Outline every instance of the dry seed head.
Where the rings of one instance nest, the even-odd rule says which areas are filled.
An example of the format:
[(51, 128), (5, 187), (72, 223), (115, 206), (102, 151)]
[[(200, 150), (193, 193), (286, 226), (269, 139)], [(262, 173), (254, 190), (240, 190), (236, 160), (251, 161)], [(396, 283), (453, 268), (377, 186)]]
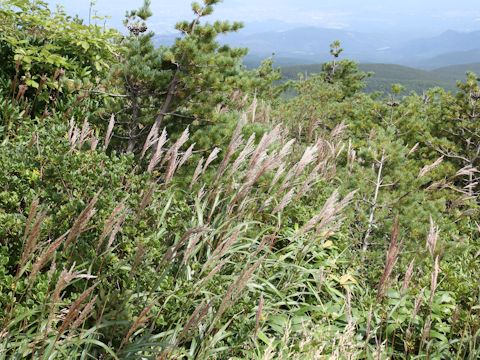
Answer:
[(82, 234), (85, 230), (86, 226), (90, 220), (96, 212), (94, 208), (98, 199), (99, 191), (91, 200), (84, 210), (80, 214), (75, 221), (70, 230), (67, 237), (65, 244), (66, 248)]
[(211, 303), (204, 304), (203, 301), (202, 303), (198, 305), (188, 320), (183, 329), (179, 337), (179, 341), (185, 338), (191, 329), (197, 327), (197, 326), (207, 314), (211, 306)]
[(104, 150), (107, 150), (113, 135), (113, 131), (115, 123), (115, 117), (112, 113), (109, 123), (105, 137), (104, 144)]
[(443, 162), (444, 156), (438, 158), (435, 162), (422, 168), (418, 176), (420, 178), (424, 176), (436, 168)]
[(357, 153), (355, 149), (352, 146), (351, 140), (349, 140), (349, 146), (347, 152), (347, 161), (348, 167), (351, 171), (357, 157)]
[(425, 322), (422, 334), (421, 344), (425, 344), (425, 343), (430, 337), (431, 324), (431, 320), (429, 317)]
[(412, 317), (413, 321), (415, 319), (419, 312), (423, 301), (422, 294), (419, 294), (415, 300), (414, 308), (413, 310)]
[(181, 148), (188, 140), (190, 135), (189, 131), (189, 127), (187, 127), (182, 133), (181, 135), (176, 142), (173, 147), (177, 149), (177, 150)]
[(64, 234), (52, 243), (50, 245), (46, 250), (45, 249), (34, 264), (33, 264), (31, 272), (29, 276), (29, 281), (33, 281), (38, 273), (50, 260), (53, 255), (64, 241), (66, 236), (66, 234)]
[(220, 243), (219, 244), (212, 254), (212, 258), (215, 258), (216, 256), (220, 257), (224, 256), (231, 247), (238, 239), (240, 232), (241, 231), (237, 230), (225, 241)]
[(18, 92), (16, 97), (16, 101), (18, 101), (23, 98), (25, 94), (28, 89), (28, 86), (23, 84), (22, 84), (18, 86)]
[(260, 141), (252, 155), (252, 157), (249, 166), (251, 168), (255, 168), (261, 159), (264, 155), (268, 148), (270, 146), (276, 141), (280, 139), (280, 125), (277, 125), (273, 130), (268, 133), (264, 134), (264, 135)]
[(224, 173), (227, 167), (230, 160), (233, 155), (241, 145), (243, 142), (243, 137), (241, 131), (244, 125), (247, 121), (246, 118), (246, 114), (243, 114), (241, 119), (238, 123), (235, 129), (228, 147), (225, 155), (218, 169), (215, 181), (218, 181)]
[(35, 145), (36, 144), (38, 148), (38, 144), (39, 138), (37, 133), (33, 133), (33, 134), (30, 141), (29, 142), (27, 146), (29, 147), (27, 148), (32, 148), (34, 144)]
[(46, 216), (46, 212), (37, 213), (38, 209), (38, 199), (33, 201), (27, 220), (24, 235), (24, 248), (23, 248), (18, 270), (19, 272), (24, 267), (28, 260), (35, 250), (40, 236), (41, 228), (42, 223)]
[(178, 169), (181, 168), (192, 155), (195, 144), (192, 144), (183, 155), (178, 165)]
[(340, 137), (345, 131), (346, 130), (348, 126), (343, 122), (342, 122), (335, 127), (330, 134), (330, 137), (333, 139)]
[(192, 180), (190, 185), (190, 189), (192, 188), (195, 183), (196, 183), (199, 177), (202, 173), (203, 169), (204, 158), (202, 157), (199, 161), (193, 175)]
[(291, 189), (288, 193), (284, 195), (284, 196), (280, 202), (277, 206), (273, 211), (272, 213), (275, 214), (281, 212), (291, 201), (292, 200), (295, 193), (295, 189)]
[(72, 134), (70, 138), (70, 142), (71, 146), (70, 145), (71, 150), (75, 149), (75, 147), (76, 147), (79, 135), (79, 129), (76, 127), (75, 127)]
[(220, 148), (215, 147), (213, 150), (210, 154), (205, 163), (205, 165), (203, 168), (202, 173), (204, 173), (210, 164), (215, 160), (216, 160), (220, 151)]
[(438, 227), (433, 220), (431, 216), (430, 217), (430, 227), (428, 237), (427, 235), (426, 247), (430, 253), (433, 258), (435, 251), (437, 242), (439, 235), (439, 229)]
[(74, 264), (69, 270), (63, 269), (58, 279), (54, 290), (51, 296), (51, 302), (52, 306), (54, 306), (60, 301), (61, 297), (61, 292), (69, 285), (72, 280), (76, 278), (76, 276), (80, 274), (79, 273), (74, 271)]
[(357, 190), (354, 190), (346, 195), (339, 203), (337, 207), (337, 212), (343, 210), (352, 200), (357, 192)]
[[(250, 267), (247, 266), (241, 273), (235, 282), (230, 285), (215, 316), (215, 320), (219, 320), (224, 313), (235, 301), (240, 295), (248, 283), (253, 274), (268, 255), (264, 255), (259, 259)], [(210, 330), (212, 330), (215, 323), (213, 320)]]
[(77, 133), (76, 135), (77, 129), (73, 116), (69, 122), (69, 124), (68, 139), (71, 145), (75, 143), (76, 143), (76, 139), (78, 135)]
[(452, 209), (456, 209), (466, 205), (467, 203), (476, 199), (474, 196), (467, 195), (463, 195), (459, 197), (454, 199), (453, 199), (450, 205), (451, 210)]
[(142, 199), (138, 208), (137, 213), (138, 214), (142, 213), (150, 203), (151, 203), (156, 186), (155, 183), (153, 183), (144, 191)]
[[(197, 288), (199, 288), (210, 281), (217, 273), (219, 273), (227, 261), (229, 259), (227, 258), (225, 259), (224, 259), (213, 268), (208, 274), (205, 278), (201, 279), (197, 286)], [(208, 267), (204, 267), (205, 269)], [(203, 273), (203, 268), (202, 271)]]
[(447, 183), (445, 179), (442, 180), (434, 182), (425, 189), (428, 191), (433, 191), (446, 188), (449, 188), (451, 185)]
[(258, 246), (257, 250), (253, 253), (252, 257), (254, 258), (258, 256), (260, 252), (261, 252), (268, 246), (269, 250), (270, 249), (272, 248), (274, 243), (277, 239), (278, 238), (274, 235), (264, 235), (259, 245)]
[(145, 142), (141, 153), (140, 158), (143, 159), (148, 149), (155, 143), (156, 139), (158, 139), (158, 131), (159, 131), (157, 122), (155, 122), (150, 131)]
[(439, 263), (439, 259), (438, 255), (435, 259), (434, 267), (432, 271), (431, 280), (430, 299), (429, 298), (430, 305), (432, 304), (435, 293), (437, 289), (438, 281), (438, 277), (440, 270)]
[(95, 284), (83, 292), (74, 303), (70, 306), (61, 326), (58, 332), (58, 336), (59, 336), (69, 329), (74, 322), (78, 319), (81, 314), (81, 310), (84, 308), (83, 304), (85, 301), (91, 294), (96, 286)]
[(152, 303), (144, 308), (140, 314), (137, 318), (137, 320), (133, 323), (128, 332), (122, 341), (120, 345), (120, 349), (122, 349), (136, 330), (137, 330), (145, 323), (149, 320), (148, 316), (154, 304)]
[(467, 166), (461, 169), (457, 172), (455, 176), (457, 177), (464, 176), (469, 176), (479, 172), (479, 170), (478, 169), (473, 167), (470, 165)]
[(168, 184), (172, 179), (177, 167), (178, 163), (178, 150), (175, 148), (173, 148), (170, 154), (170, 159), (166, 170), (165, 179), (165, 184)]
[(80, 136), (78, 143), (79, 148), (80, 147), (84, 144), (88, 137), (91, 133), (90, 130), (90, 126), (87, 118), (85, 118), (83, 123), (81, 131)]
[(245, 199), (255, 183), (259, 180), (260, 177), (277, 166), (276, 159), (276, 155), (274, 154), (267, 156), (264, 153), (259, 159), (257, 166), (250, 168), (245, 177), (245, 181), (229, 205), (228, 210), (230, 214), (236, 204)]
[[(51, 263), (49, 271), (47, 273), (48, 284), (51, 284), (51, 282), (55, 273), (56, 273), (57, 267), (56, 260), (54, 257)], [(49, 286), (50, 288), (50, 285)]]
[(315, 167), (310, 173), (303, 183), (301, 188), (300, 189), (297, 194), (296, 199), (299, 199), (307, 193), (320, 176), (320, 170), (324, 167), (324, 163), (322, 162), (323, 163), (318, 163)]
[[(257, 200), (255, 197), (251, 197), (247, 196), (242, 200), (237, 209), (239, 214), (243, 214), (246, 209), (250, 206), (258, 206)], [(231, 211), (235, 208), (233, 207), (229, 208), (228, 209), (230, 215), (231, 213)]]
[(90, 141), (91, 141), (91, 151), (95, 151), (97, 148), (99, 143), (99, 139), (95, 136), (92, 134)]
[(201, 188), (199, 190), (197, 194), (197, 198), (198, 202), (201, 202), (206, 194), (205, 185), (204, 183)]
[(125, 206), (124, 203), (119, 203), (114, 209), (107, 220), (106, 220), (101, 234), (98, 243), (96, 251), (98, 252), (103, 243), (103, 242), (107, 237), (110, 233), (111, 234), (115, 226), (118, 222), (120, 217), (121, 217), (125, 210)]
[(236, 173), (240, 167), (253, 153), (255, 149), (254, 140), (255, 142), (255, 134), (252, 134), (247, 141), (247, 142), (237, 158), (234, 162), (230, 171), (230, 175), (232, 175)]
[(282, 163), (278, 168), (276, 173), (270, 185), (269, 191), (267, 192), (271, 193), (276, 184), (277, 184), (282, 176), (285, 172), (286, 168), (284, 163)]
[(90, 302), (88, 302), (80, 313), (78, 317), (73, 323), (70, 329), (71, 330), (75, 329), (81, 326), (92, 312), (95, 304), (98, 298), (97, 294)]
[(33, 221), (34, 218), (36, 217), (37, 211), (39, 204), (39, 199), (35, 198), (32, 202), (27, 219), (25, 227), (24, 240), (25, 242), (31, 230), (31, 225)]
[(295, 139), (291, 139), (283, 146), (279, 153), (278, 157), (280, 161), (282, 161), (292, 152), (293, 146), (295, 142)]
[(178, 254), (178, 252), (190, 238), (191, 237), (198, 234), (208, 231), (208, 227), (197, 227), (187, 231), (182, 237), (175, 245), (168, 249), (163, 258), (160, 264), (164, 264), (169, 262), (175, 258)]
[(148, 172), (152, 172), (153, 170), (158, 164), (160, 162), (163, 148), (167, 141), (167, 133), (165, 128), (164, 128), (160, 137), (156, 142), (155, 151), (153, 154), (148, 166), (147, 171)]
[[(323, 220), (332, 218), (332, 214), (334, 213), (335, 206), (338, 202), (339, 193), (336, 189), (332, 194), (327, 200), (320, 212), (308, 221), (299, 231), (300, 234), (304, 234), (315, 228), (317, 224)], [(325, 223), (328, 221), (324, 221)]]
[(331, 144), (332, 148), (333, 157), (336, 159), (337, 159), (342, 155), (346, 148), (345, 144), (341, 143), (342, 144)]
[(142, 242), (138, 242), (136, 252), (133, 264), (131, 270), (131, 274), (135, 273), (135, 272), (137, 268), (140, 264), (146, 252), (146, 249)]
[(290, 185), (291, 180), (296, 178), (301, 175), (306, 166), (313, 162), (317, 157), (318, 152), (318, 148), (315, 144), (315, 146), (307, 147), (298, 163), (293, 166), (286, 176), (280, 188), (280, 192), (286, 190)]
[(250, 107), (250, 111), (252, 115), (251, 120), (252, 123), (254, 123), (256, 118), (256, 114), (258, 103), (257, 97), (255, 93), (255, 95), (253, 99), (252, 103)]
[(318, 149), (317, 153), (318, 161), (320, 161), (328, 159), (335, 157), (335, 146), (326, 140), (321, 138), (319, 139), (318, 139), (315, 145)]
[(201, 236), (201, 234), (196, 234), (190, 238), (189, 243), (185, 251), (183, 261), (184, 266), (194, 251), (197, 244)]
[(422, 290), (419, 294), (415, 299), (412, 315), (411, 319), (408, 326), (406, 333), (407, 339), (411, 339), (411, 330), (412, 324), (415, 320), (421, 308), (421, 307), (423, 300), (423, 288)]
[(398, 215), (395, 219), (391, 235), (391, 240), (389, 248), (387, 254), (386, 262), (384, 267), (384, 271), (379, 283), (378, 287), (377, 298), (378, 300), (382, 299), (387, 286), (394, 267), (398, 259), (400, 252), (401, 245), (398, 241), (399, 233), (399, 219)]
[(407, 155), (408, 156), (412, 155), (419, 147), (419, 143), (416, 143), (410, 150)]
[(304, 234), (315, 228), (317, 233), (319, 233), (324, 230), (333, 223), (338, 222), (338, 216), (343, 209), (348, 205), (353, 198), (356, 193), (356, 191), (351, 192), (340, 201), (339, 200), (339, 195), (338, 190), (335, 190), (330, 197), (326, 202), (323, 207), (319, 214), (315, 216), (304, 225), (299, 231), (300, 234)]
[(277, 354), (276, 355), (274, 341), (271, 341), (265, 351), (262, 357), (262, 360), (271, 360), (275, 359)]
[(406, 272), (405, 275), (402, 287), (402, 292), (405, 293), (409, 287), (413, 274), (415, 260), (412, 260), (408, 267)]
[(125, 213), (123, 213), (118, 219), (110, 235), (107, 245), (106, 249), (109, 250), (111, 247), (116, 237), (116, 236), (121, 229), (122, 226), (125, 220), (127, 214)]

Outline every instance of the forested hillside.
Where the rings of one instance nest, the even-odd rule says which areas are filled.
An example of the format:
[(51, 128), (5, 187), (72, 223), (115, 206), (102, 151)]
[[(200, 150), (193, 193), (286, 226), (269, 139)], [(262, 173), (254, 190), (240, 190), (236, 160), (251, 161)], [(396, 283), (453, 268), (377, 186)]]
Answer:
[[(480, 87), (476, 74), (465, 75), (454, 93), (438, 87), (418, 94), (394, 86), (387, 98), (367, 93), (368, 74), (352, 60), (341, 60), (342, 49), (337, 41), (331, 44), (331, 60), (304, 79), (281, 83), (281, 72), (267, 59), (259, 68), (247, 69), (242, 62), (248, 50), (219, 44), (218, 37), (239, 30), (243, 24), (210, 19), (221, 0), (205, 0), (192, 3), (192, 17), (175, 25), (183, 35), (170, 45), (155, 47), (150, 27), (150, 1), (127, 14), (125, 34), (72, 17), (37, 0), (0, 0), (0, 305), (0, 359), (472, 359), (480, 358), (480, 211), (479, 207), (480, 123)], [(284, 91), (296, 94), (286, 100)]]
[[(413, 91), (420, 93), (434, 87), (440, 87), (446, 90), (454, 92), (457, 91), (457, 82), (465, 78), (466, 74), (470, 72), (480, 73), (480, 63), (471, 63), (467, 64), (455, 65), (438, 68), (433, 70), (424, 70), (393, 64), (359, 64), (359, 68), (363, 71), (372, 74), (366, 81), (365, 91), (370, 92), (380, 91), (381, 92), (389, 93), (393, 84), (401, 84), (407, 93)], [(278, 64), (282, 71), (282, 76), (284, 80), (294, 80), (298, 79), (299, 74), (303, 76), (312, 74), (316, 74), (322, 71), (322, 64), (300, 65), (292, 65), (287, 62)]]

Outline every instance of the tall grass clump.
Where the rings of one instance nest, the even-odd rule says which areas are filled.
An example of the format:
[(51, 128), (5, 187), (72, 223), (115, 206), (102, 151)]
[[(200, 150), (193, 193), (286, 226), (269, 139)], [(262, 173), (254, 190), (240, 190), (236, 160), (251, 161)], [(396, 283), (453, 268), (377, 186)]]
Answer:
[(183, 35), (170, 47), (155, 48), (148, 28), (149, 2), (128, 14), (126, 36), (94, 24), (86, 25), (60, 11), (52, 13), (42, 1), (0, 1), (0, 56), (6, 65), (0, 69), (0, 359), (476, 359), (480, 356), (478, 162), (480, 132), (477, 119), (478, 79), (470, 74), (455, 95), (438, 89), (402, 97), (398, 88), (387, 98), (362, 92), (365, 76), (351, 60), (339, 60), (340, 43), (332, 44), (333, 61), (324, 65), (320, 74), (282, 85), (270, 59), (255, 70), (246, 70), (240, 61), (246, 50), (220, 46), (215, 36), (238, 30), (241, 24), (203, 21), (220, 1), (212, 0), (192, 4), (195, 19), (177, 24)]

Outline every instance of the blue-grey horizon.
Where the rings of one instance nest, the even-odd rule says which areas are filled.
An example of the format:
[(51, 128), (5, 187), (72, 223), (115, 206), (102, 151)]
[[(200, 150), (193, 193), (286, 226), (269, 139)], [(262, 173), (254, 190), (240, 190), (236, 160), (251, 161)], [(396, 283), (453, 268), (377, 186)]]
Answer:
[[(256, 24), (261, 23), (282, 23), (286, 26), (311, 26), (367, 32), (371, 31), (410, 32), (430, 34), (447, 30), (467, 31), (480, 30), (480, 9), (477, 5), (477, 0), (465, 0), (454, 2), (450, 0), (404, 0), (400, 1), (358, 0), (226, 0), (216, 6), (215, 18), (239, 21)], [(152, 0), (152, 9), (154, 13), (149, 25), (156, 33), (168, 33), (173, 31), (174, 25), (177, 21), (191, 18), (190, 0), (178, 0), (172, 1)], [(140, 6), (143, 0), (96, 0), (93, 9), (96, 14), (110, 16), (106, 21), (109, 26), (120, 28), (126, 11)], [(77, 14), (83, 18), (88, 18), (91, 0), (47, 0), (52, 5), (61, 4), (69, 14)]]

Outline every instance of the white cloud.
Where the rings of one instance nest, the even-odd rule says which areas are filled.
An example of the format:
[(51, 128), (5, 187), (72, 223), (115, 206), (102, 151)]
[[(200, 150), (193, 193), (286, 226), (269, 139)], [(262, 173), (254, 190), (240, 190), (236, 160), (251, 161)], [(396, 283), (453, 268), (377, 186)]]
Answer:
[[(346, 28), (367, 31), (373, 29), (393, 30), (392, 26), (399, 27), (425, 29), (440, 29), (459, 28), (467, 26), (474, 27), (480, 20), (480, 12), (471, 9), (476, 9), (478, 5), (478, 0), (464, 0), (455, 2), (450, 0), (389, 0), (239, 0), (226, 0), (217, 6), (214, 17), (223, 19), (238, 20), (248, 22), (272, 20), (278, 20), (289, 23), (312, 25), (334, 28)], [(155, 14), (152, 23), (156, 31), (167, 31), (172, 28), (176, 21), (191, 18), (190, 4), (192, 0), (152, 0), (152, 8)], [(126, 10), (138, 7), (144, 0), (96, 0), (96, 7), (99, 14), (111, 15), (110, 24), (115, 25), (120, 24)], [(60, 3), (64, 5), (69, 13), (79, 13), (82, 17), (87, 17), (90, 0), (48, 0), (51, 4)]]

